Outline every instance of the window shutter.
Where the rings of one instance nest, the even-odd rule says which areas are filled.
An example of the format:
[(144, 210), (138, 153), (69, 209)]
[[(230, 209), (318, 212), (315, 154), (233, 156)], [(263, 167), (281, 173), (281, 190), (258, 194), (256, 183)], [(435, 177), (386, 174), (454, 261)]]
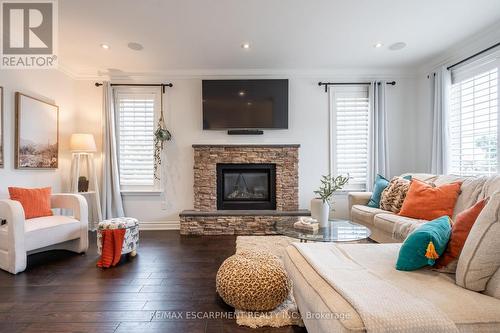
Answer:
[(449, 121), (450, 143), (450, 173), (466, 176), (471, 175), (493, 175), (499, 173), (498, 144), (498, 66), (478, 73), (473, 73), (467, 78), (456, 76), (461, 80), (456, 80), (452, 86)]
[(118, 92), (116, 95), (116, 106), (118, 111), (117, 118), (117, 135), (120, 182), (121, 187), (134, 186), (146, 186), (151, 187), (155, 185), (154, 176), (154, 136), (155, 114), (157, 95), (156, 93), (128, 93)]
[(331, 93), (333, 134), (332, 143), (333, 165), (333, 171), (334, 175), (350, 175), (351, 179), (345, 190), (366, 190), (368, 160), (369, 110), (369, 97), (368, 86), (349, 86), (347, 87), (331, 87)]

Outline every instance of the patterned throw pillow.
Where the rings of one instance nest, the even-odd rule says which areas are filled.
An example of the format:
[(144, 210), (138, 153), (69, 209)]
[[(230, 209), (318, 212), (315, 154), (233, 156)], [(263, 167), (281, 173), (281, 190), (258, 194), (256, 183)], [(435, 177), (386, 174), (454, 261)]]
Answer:
[(388, 186), (384, 190), (381, 195), (380, 208), (384, 210), (390, 211), (398, 214), (402, 206), (410, 185), (411, 181), (407, 179), (400, 177), (393, 177)]

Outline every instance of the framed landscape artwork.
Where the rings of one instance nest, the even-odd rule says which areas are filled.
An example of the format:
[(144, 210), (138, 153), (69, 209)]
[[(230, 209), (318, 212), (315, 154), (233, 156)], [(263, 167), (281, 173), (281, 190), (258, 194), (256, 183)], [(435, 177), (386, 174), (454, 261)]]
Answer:
[(0, 86), (0, 168), (4, 168), (4, 149), (3, 130), (3, 87)]
[(16, 92), (16, 116), (15, 165), (16, 169), (56, 169), (58, 165), (58, 106), (43, 101), (39, 99)]

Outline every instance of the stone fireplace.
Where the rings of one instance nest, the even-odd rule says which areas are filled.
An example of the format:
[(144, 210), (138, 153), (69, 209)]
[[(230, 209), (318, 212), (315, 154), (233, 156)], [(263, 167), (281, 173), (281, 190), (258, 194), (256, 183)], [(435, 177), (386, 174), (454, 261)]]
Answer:
[(274, 234), (273, 225), (277, 219), (298, 216), (309, 215), (308, 211), (298, 210), (298, 169), (299, 145), (193, 145), (194, 155), (194, 209), (180, 212), (181, 234), (185, 235), (200, 234)]

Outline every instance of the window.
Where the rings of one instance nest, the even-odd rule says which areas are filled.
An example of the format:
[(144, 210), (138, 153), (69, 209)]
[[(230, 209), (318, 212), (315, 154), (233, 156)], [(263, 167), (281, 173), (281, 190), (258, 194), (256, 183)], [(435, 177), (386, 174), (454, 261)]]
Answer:
[(120, 185), (122, 190), (151, 190), (157, 188), (157, 183), (154, 178), (154, 130), (159, 109), (159, 92), (147, 90), (129, 89), (116, 89), (115, 94), (117, 117), (116, 125), (117, 131), (118, 159), (119, 163)]
[(336, 176), (340, 174), (344, 175), (349, 174), (351, 178), (346, 190), (366, 190), (368, 162), (369, 111), (369, 87), (366, 85), (357, 85), (355, 86), (336, 86), (330, 87), (331, 119), (331, 173)]
[(451, 91), (451, 98), (449, 120), (450, 150), (449, 154), (450, 160), (449, 173), (465, 176), (474, 175), (494, 175), (500, 172), (498, 151), (499, 147), (498, 132), (499, 123), (498, 92), (499, 79), (498, 72), (499, 64), (498, 59), (471, 69), (463, 70), (454, 72), (452, 76), (453, 81)]

